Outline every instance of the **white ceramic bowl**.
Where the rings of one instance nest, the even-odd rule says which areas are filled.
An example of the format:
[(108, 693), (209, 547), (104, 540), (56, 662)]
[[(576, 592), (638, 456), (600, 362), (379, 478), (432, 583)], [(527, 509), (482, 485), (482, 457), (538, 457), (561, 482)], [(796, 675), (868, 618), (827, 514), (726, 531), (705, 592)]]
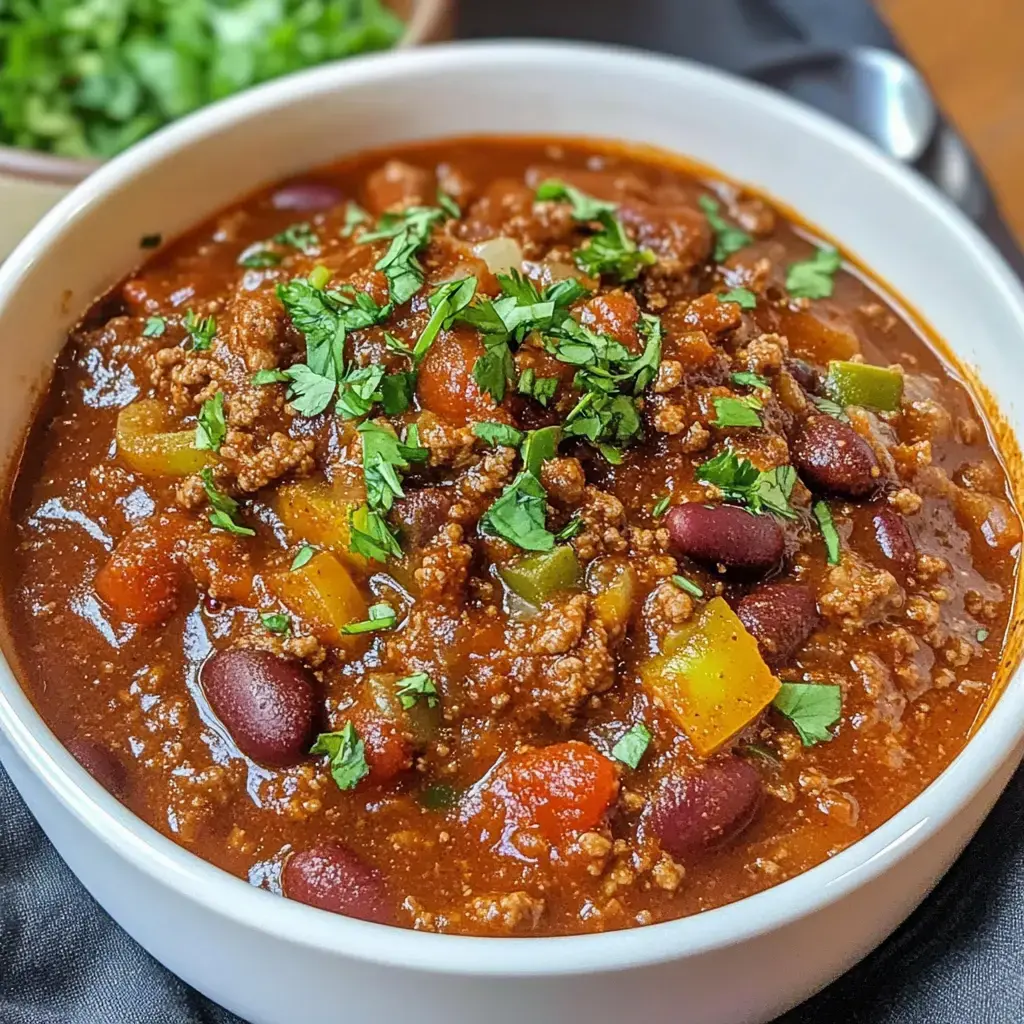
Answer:
[[(633, 140), (680, 151), (767, 190), (831, 233), (921, 309), (964, 361), (977, 367), (1017, 432), (1022, 432), (1024, 294), (992, 248), (967, 221), (924, 183), (836, 124), (763, 89), (693, 64), (608, 49), (559, 45), (497, 43), (447, 46), (346, 62), (271, 84), (211, 108), (168, 129), (99, 170), (48, 214), (0, 270), (0, 338), (4, 339), (5, 372), (0, 378), (0, 450), (12, 454), (67, 329), (90, 301), (139, 262), (139, 236), (157, 231), (171, 237), (256, 186), (366, 147), (461, 132), (580, 134)], [(763, 1022), (818, 989), (870, 950), (914, 908), (972, 835), (1019, 760), (1024, 729), (1024, 680), (1017, 676), (969, 746), (930, 788), (870, 836), (815, 869), (762, 894), (698, 916), (630, 931), (565, 938), (485, 939), (416, 933), (333, 916), (252, 888), (190, 855), (134, 817), (97, 785), (56, 742), (5, 666), (0, 669), (0, 754), (15, 783), (65, 859), (101, 904), (156, 957), (197, 988), (257, 1024), (414, 1019), (423, 1024), (609, 1023), (662, 1018), (692, 1024)]]

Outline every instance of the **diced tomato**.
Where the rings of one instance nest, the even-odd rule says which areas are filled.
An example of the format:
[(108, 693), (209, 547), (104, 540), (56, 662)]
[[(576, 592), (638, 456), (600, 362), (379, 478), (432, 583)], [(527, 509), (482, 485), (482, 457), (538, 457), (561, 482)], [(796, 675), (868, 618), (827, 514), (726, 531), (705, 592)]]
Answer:
[(476, 332), (469, 329), (457, 328), (438, 335), (423, 360), (418, 376), (418, 396), (424, 408), (450, 421), (461, 425), (473, 420), (494, 418), (497, 407), (492, 397), (480, 389), (473, 376), (473, 368), (479, 358), (484, 355), (484, 347)]
[(616, 291), (589, 299), (582, 307), (580, 322), (591, 330), (614, 337), (633, 353), (639, 353), (642, 348), (637, 329), (640, 311), (635, 299), (627, 293)]
[(132, 530), (121, 539), (108, 561), (97, 573), (94, 584), (97, 595), (119, 620), (145, 626), (155, 626), (167, 621), (177, 607), (182, 583), (182, 572), (174, 557), (175, 534), (158, 523), (147, 523)]
[(384, 718), (368, 714), (361, 716), (357, 713), (354, 717), (354, 724), (365, 745), (365, 758), (370, 770), (368, 780), (372, 784), (380, 785), (387, 782), (402, 772), (410, 768), (412, 764), (412, 748), (408, 739), (404, 736), (395, 723)]
[(693, 300), (689, 305), (683, 318), (684, 325), (692, 330), (701, 330), (714, 334), (739, 326), (742, 318), (740, 307), (735, 303), (721, 302), (715, 294), (707, 293)]
[(506, 824), (535, 825), (546, 839), (557, 844), (570, 833), (590, 830), (598, 826), (618, 792), (618, 776), (614, 764), (585, 742), (569, 741), (514, 754), (498, 764), (488, 781), (487, 791), (492, 803), (496, 802), (504, 815)]

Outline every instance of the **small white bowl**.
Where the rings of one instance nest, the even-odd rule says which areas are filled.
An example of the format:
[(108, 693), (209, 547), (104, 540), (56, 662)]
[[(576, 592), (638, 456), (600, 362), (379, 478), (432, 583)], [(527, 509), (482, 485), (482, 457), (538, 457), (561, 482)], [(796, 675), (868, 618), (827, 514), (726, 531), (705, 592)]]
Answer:
[[(1014, 430), (1023, 431), (1024, 296), (1016, 280), (979, 232), (925, 183), (837, 124), (764, 89), (694, 64), (611, 49), (564, 45), (497, 43), (444, 46), (345, 62), (291, 77), (229, 100), (172, 126), (97, 171), (43, 219), (0, 270), (0, 337), (7, 339), (0, 389), (0, 450), (12, 458), (66, 331), (90, 301), (140, 261), (139, 236), (156, 232), (171, 237), (257, 186), (366, 147), (453, 134), (490, 132), (601, 136), (647, 143), (691, 155), (788, 203), (839, 240), (925, 314), (962, 360), (978, 369)], [(1024, 682), (1016, 672), (979, 733), (933, 785), (875, 832), (824, 864), (757, 896), (690, 918), (629, 931), (563, 938), (490, 939), (424, 934), (333, 916), (257, 890), (194, 857), (141, 822), (98, 786), (59, 745), (3, 664), (0, 668), (0, 753), (12, 778), (59, 851), (99, 902), (156, 957), (194, 986), (256, 1024), (415, 1019), (421, 1024), (486, 1021), (490, 1024), (610, 1024), (657, 1018), (704, 1024), (765, 1022), (825, 984), (878, 944), (920, 901), (972, 835), (1019, 761), (1024, 730)]]

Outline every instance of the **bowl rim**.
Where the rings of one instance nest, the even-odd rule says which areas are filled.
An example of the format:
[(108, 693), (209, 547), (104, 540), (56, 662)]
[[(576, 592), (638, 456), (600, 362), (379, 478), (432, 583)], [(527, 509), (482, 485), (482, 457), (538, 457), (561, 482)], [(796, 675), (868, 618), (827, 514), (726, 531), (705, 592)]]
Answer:
[[(43, 151), (0, 144), (0, 175), (45, 184), (74, 186), (107, 161), (97, 158), (63, 156)], [(410, 0), (409, 12), (404, 31), (392, 50), (402, 50), (428, 43), (441, 37), (444, 31), (452, 0)]]
[[(696, 956), (761, 937), (829, 906), (897, 865), (953, 819), (1018, 753), (1024, 734), (1024, 685), (1011, 685), (1020, 669), (1015, 670), (987, 718), (948, 767), (912, 801), (875, 830), (829, 860), (770, 889), (704, 913), (643, 927), (597, 934), (527, 938), (488, 938), (418, 932), (334, 915), (260, 890), (197, 857), (143, 822), (94, 781), (51, 734), (4, 661), (0, 663), (0, 724), (14, 751), (57, 800), (106, 848), (160, 885), (226, 919), (292, 945), (376, 965), (408, 968), (443, 975), (539, 978), (628, 969)], [(44, 257), (81, 210), (116, 191), (120, 183), (228, 125), (320, 89), (337, 90), (458, 65), (468, 73), (491, 74), (502, 67), (557, 66), (582, 74), (599, 73), (611, 62), (631, 75), (707, 89), (770, 112), (778, 122), (812, 133), (849, 156), (944, 222), (973, 260), (981, 264), (1024, 333), (1024, 290), (995, 248), (967, 218), (919, 176), (892, 161), (848, 128), (763, 86), (693, 62), (617, 47), (578, 43), (523, 41), (480, 42), (470, 41), (367, 56), (310, 69), (226, 99), (165, 128), (106, 164), (48, 212), (0, 268), (0, 306), (12, 294), (25, 270)]]

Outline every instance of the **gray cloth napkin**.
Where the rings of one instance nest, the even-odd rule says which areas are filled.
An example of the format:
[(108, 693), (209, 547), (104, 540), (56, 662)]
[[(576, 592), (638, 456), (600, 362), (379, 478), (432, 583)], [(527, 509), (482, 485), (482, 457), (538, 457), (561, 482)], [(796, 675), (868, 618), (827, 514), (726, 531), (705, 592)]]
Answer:
[[(1019, 960), (1024, 943), (1024, 774), (1019, 773), (967, 851), (922, 907), (879, 950), (821, 994), (780, 1019), (776, 1024), (960, 1024), (1020, 1024), (1024, 1019), (1024, 971)], [(237, 1017), (214, 1005), (160, 966), (99, 908), (56, 854), (0, 768), (0, 1024), (242, 1024)], [(861, 42), (892, 45), (884, 26), (860, 0), (537, 0), (497, 3), (492, 0), (463, 0), (459, 36), (537, 36), (601, 40), (671, 52), (744, 73), (803, 50)], [(1019, 254), (993, 208), (983, 225), (1020, 267)]]

